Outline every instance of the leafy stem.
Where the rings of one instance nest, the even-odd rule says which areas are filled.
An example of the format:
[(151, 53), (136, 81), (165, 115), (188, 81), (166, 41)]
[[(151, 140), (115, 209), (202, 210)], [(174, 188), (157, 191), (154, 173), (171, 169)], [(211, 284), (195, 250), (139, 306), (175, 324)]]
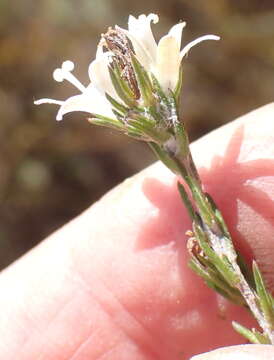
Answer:
[(233, 321), (233, 328), (253, 343), (263, 343), (274, 344), (274, 302), (273, 298), (266, 288), (263, 278), (255, 261), (253, 261), (253, 267), (251, 271), (234, 248), (231, 236), (221, 212), (210, 196), (204, 190), (190, 151), (188, 139), (183, 124), (176, 123), (174, 136), (165, 145), (150, 144), (156, 154), (171, 170), (182, 178), (184, 182), (178, 182), (178, 190), (192, 220), (192, 228), (191, 235), (188, 241), (188, 247), (191, 257), (189, 265), (212, 288), (235, 303), (247, 307), (256, 319), (263, 332), (260, 332), (254, 329), (250, 330)]

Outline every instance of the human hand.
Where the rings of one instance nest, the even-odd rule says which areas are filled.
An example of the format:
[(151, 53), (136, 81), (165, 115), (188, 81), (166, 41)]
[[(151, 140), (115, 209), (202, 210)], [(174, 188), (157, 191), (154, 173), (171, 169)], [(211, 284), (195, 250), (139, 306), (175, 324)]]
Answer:
[[(80, 216), (55, 233), (37, 247), (2, 272), (0, 279), (0, 302), (2, 311), (0, 325), (0, 358), (7, 360), (93, 360), (97, 359), (164, 360), (187, 359), (192, 355), (222, 346), (241, 343), (245, 341), (231, 329), (231, 320), (236, 320), (247, 326), (252, 326), (253, 321), (245, 310), (228, 302), (209, 289), (204, 284), (187, 266), (186, 238), (185, 233), (191, 226), (177, 191), (175, 177), (162, 165), (157, 163), (114, 189)], [(270, 104), (212, 133), (193, 144), (193, 155), (207, 191), (212, 195), (221, 209), (239, 248), (249, 258), (252, 252), (272, 289), (274, 285), (273, 263), (274, 259), (274, 243), (273, 239), (274, 223), (273, 213), (274, 183), (274, 104)], [(273, 346), (249, 346), (219, 350), (231, 355), (221, 359), (234, 359), (237, 350), (237, 359), (247, 359), (247, 350), (252, 355), (251, 359), (274, 359)]]

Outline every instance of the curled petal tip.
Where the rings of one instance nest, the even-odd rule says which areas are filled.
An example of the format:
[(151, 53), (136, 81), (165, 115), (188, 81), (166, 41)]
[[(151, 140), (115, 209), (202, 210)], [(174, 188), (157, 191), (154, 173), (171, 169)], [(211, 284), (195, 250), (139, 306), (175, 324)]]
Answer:
[(154, 23), (154, 24), (158, 23), (159, 19), (159, 16), (156, 14), (152, 13), (150, 14), (146, 17)]
[(210, 40), (219, 40), (222, 38), (220, 36), (214, 35), (207, 35), (209, 41)]
[(211, 35), (205, 35), (198, 38), (192, 41), (183, 48), (180, 54), (180, 58), (182, 59), (189, 51), (191, 48), (204, 41), (209, 40), (220, 40), (220, 37), (215, 35)]
[(63, 104), (63, 101), (56, 100), (47, 98), (42, 98), (44, 99), (39, 99), (34, 101), (34, 104), (36, 105), (47, 104), (45, 103), (51, 104), (61, 105), (60, 106)]

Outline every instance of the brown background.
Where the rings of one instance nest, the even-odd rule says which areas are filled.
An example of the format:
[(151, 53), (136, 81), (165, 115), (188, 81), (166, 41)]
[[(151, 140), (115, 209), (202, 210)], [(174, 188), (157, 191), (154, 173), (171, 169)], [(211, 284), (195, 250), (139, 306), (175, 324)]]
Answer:
[(193, 50), (184, 65), (183, 114), (192, 140), (242, 114), (274, 99), (274, 0), (153, 0), (149, 1), (107, 0), (0, 0), (0, 7), (0, 155), (0, 269), (7, 265), (61, 225), (81, 212), (115, 184), (151, 163), (154, 158), (145, 145), (129, 139), (106, 129), (92, 127), (85, 121), (86, 117), (83, 113), (67, 115), (65, 121), (58, 123), (54, 121), (57, 108), (53, 105), (33, 106), (33, 100), (42, 97), (64, 99), (76, 92), (69, 84), (53, 82), (51, 72), (65, 60), (70, 59), (77, 64), (75, 73), (84, 84), (88, 84), (87, 70), (89, 62), (94, 58), (96, 45), (100, 35), (108, 26), (116, 24), (126, 27), (127, 15), (154, 12), (160, 15), (160, 23), (154, 26), (156, 37), (165, 34), (171, 26), (180, 20), (186, 20), (188, 24), (183, 37), (183, 42), (187, 42), (200, 35), (211, 33), (220, 35), (223, 39), (220, 43), (211, 42), (205, 43)]

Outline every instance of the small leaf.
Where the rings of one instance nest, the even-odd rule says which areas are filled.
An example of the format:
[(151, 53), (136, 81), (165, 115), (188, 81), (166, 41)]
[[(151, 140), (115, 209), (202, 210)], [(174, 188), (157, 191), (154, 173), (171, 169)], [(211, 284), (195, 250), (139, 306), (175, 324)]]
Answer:
[(161, 146), (153, 142), (150, 142), (149, 145), (155, 154), (158, 158), (160, 160), (173, 172), (177, 174), (179, 174), (179, 169), (177, 166), (176, 162), (168, 155), (166, 151), (163, 150)]
[(197, 218), (197, 216), (190, 200), (186, 191), (185, 190), (184, 186), (178, 181), (177, 184), (178, 190), (183, 201), (191, 219), (196, 220)]
[(208, 286), (216, 291), (229, 300), (238, 305), (245, 305), (245, 302), (238, 290), (233, 288), (217, 273), (213, 269), (207, 268), (201, 265), (199, 261), (193, 256), (189, 262), (190, 268), (195, 272), (201, 277), (202, 277)]
[(237, 262), (239, 266), (241, 271), (249, 285), (252, 289), (255, 289), (255, 284), (254, 277), (253, 273), (251, 269), (248, 265), (243, 257), (240, 253), (236, 251), (237, 255)]
[(256, 286), (256, 290), (261, 309), (264, 314), (264, 315), (268, 322), (274, 324), (274, 317), (273, 300), (272, 296), (269, 294), (266, 288), (260, 271), (255, 261), (253, 261), (253, 270), (254, 278)]
[(222, 258), (211, 248), (206, 239), (206, 236), (201, 228), (195, 224), (194, 223), (193, 227), (195, 235), (197, 238), (202, 249), (208, 258), (211, 263), (215, 266), (222, 276), (228, 283), (231, 287), (235, 287), (238, 281), (238, 277), (234, 272), (229, 263), (226, 257), (224, 255)]
[(236, 332), (237, 332), (244, 337), (250, 342), (256, 344), (270, 344), (270, 341), (267, 339), (268, 338), (256, 330), (254, 329), (250, 330), (237, 322), (233, 321), (232, 324), (232, 326)]
[(221, 228), (226, 237), (231, 240), (231, 236), (229, 232), (225, 222), (221, 213), (212, 197), (207, 193), (205, 193), (205, 195), (214, 213), (219, 225)]
[(201, 186), (199, 182), (196, 178), (192, 177), (187, 177), (186, 180), (191, 190), (194, 200), (197, 204), (197, 206), (198, 210), (203, 222), (208, 225), (209, 229), (211, 226), (213, 222), (214, 224), (214, 214), (212, 210), (211, 206), (208, 201), (201, 188)]

